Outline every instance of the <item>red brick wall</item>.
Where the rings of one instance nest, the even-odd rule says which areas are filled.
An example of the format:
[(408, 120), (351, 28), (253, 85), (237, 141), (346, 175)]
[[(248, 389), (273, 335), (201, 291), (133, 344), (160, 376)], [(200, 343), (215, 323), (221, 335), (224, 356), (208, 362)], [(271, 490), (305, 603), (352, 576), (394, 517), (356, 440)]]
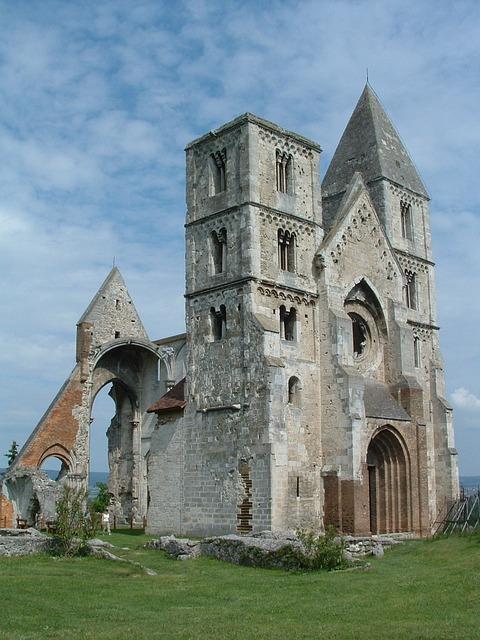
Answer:
[(65, 449), (68, 453), (73, 447), (79, 427), (77, 419), (73, 415), (73, 409), (81, 404), (82, 398), (83, 385), (80, 381), (80, 373), (78, 367), (72, 375), (60, 396), (56, 399), (55, 403), (50, 409), (25, 451), (23, 451), (17, 463), (21, 466), (34, 467), (39, 466), (46, 451), (52, 447), (52, 453)]
[(4, 496), (0, 494), (0, 528), (11, 528), (14, 526), (13, 521), (13, 506), (11, 502)]

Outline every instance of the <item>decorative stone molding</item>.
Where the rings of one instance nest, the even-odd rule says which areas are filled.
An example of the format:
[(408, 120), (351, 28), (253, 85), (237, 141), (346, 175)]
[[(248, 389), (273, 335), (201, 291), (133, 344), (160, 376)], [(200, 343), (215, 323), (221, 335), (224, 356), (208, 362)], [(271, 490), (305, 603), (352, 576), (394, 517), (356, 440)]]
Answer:
[(421, 272), (424, 273), (428, 273), (429, 269), (427, 264), (410, 256), (401, 255), (397, 254), (397, 258), (401, 267), (405, 270), (410, 272), (417, 273)]
[(417, 196), (412, 193), (392, 184), (389, 184), (389, 189), (394, 196), (404, 201), (413, 205), (420, 206), (424, 204), (425, 200)]
[[(330, 253), (330, 257), (335, 264), (338, 263), (348, 243), (363, 243), (367, 230), (366, 226), (372, 219), (372, 213), (367, 205), (366, 201), (362, 201), (351, 219), (350, 223), (342, 232), (337, 234), (337, 242)], [(391, 252), (385, 238), (377, 225), (370, 225), (368, 232), (369, 236), (373, 239), (374, 245), (377, 249), (379, 253), (379, 258), (385, 269), (387, 279), (392, 280), (398, 276), (398, 269), (393, 261), (389, 257)]]
[(288, 292), (277, 287), (270, 287), (258, 286), (257, 291), (261, 296), (276, 298), (281, 302), (283, 301), (287, 301), (293, 304), (295, 303), (299, 305), (303, 304), (306, 306), (315, 306), (315, 300), (312, 296), (303, 294), (302, 296)]
[(287, 136), (283, 137), (263, 128), (257, 124), (259, 131), (259, 138), (275, 147), (285, 153), (295, 155), (300, 155), (306, 158), (313, 158), (313, 154), (311, 150), (302, 146)]
[(226, 134), (219, 133), (218, 136), (214, 136), (211, 140), (205, 141), (202, 145), (193, 147), (195, 160), (204, 161), (205, 158), (216, 154), (226, 148), (233, 147), (240, 137), (240, 131), (236, 130)]
[(309, 223), (308, 221), (300, 222), (294, 219), (287, 214), (284, 214), (280, 212), (274, 212), (263, 209), (260, 209), (259, 214), (260, 219), (264, 220), (268, 223), (282, 228), (297, 235), (306, 235), (310, 236), (314, 234), (316, 226), (314, 222)]

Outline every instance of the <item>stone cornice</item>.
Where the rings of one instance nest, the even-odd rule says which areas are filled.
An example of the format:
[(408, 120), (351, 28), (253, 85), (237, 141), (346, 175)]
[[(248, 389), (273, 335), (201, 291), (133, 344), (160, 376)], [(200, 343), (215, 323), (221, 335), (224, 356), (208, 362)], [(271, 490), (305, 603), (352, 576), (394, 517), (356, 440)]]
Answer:
[(208, 294), (216, 291), (234, 288), (240, 285), (250, 283), (254, 283), (258, 285), (281, 290), (286, 290), (298, 295), (311, 297), (312, 298), (318, 298), (317, 292), (307, 290), (287, 285), (282, 284), (272, 281), (262, 279), (252, 276), (246, 276), (246, 277), (238, 279), (227, 281), (220, 283), (194, 291), (189, 291), (185, 293), (185, 298), (193, 298), (202, 295)]
[(229, 207), (202, 217), (185, 223), (185, 229), (211, 220), (220, 217), (220, 216), (234, 212), (239, 209), (246, 206), (251, 206), (261, 210), (261, 211), (285, 217), (299, 222), (303, 224), (322, 229), (323, 227), (313, 220), (309, 220), (298, 215), (279, 210), (254, 201), (248, 201), (248, 200), (230, 207)]

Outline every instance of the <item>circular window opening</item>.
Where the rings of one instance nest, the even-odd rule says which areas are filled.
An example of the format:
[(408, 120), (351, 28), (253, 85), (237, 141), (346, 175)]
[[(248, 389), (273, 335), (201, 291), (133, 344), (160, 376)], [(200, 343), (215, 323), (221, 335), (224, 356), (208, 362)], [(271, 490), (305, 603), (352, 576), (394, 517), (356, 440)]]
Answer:
[(353, 347), (353, 354), (355, 359), (362, 359), (366, 354), (370, 345), (370, 332), (366, 321), (360, 316), (354, 313), (349, 314), (352, 321)]

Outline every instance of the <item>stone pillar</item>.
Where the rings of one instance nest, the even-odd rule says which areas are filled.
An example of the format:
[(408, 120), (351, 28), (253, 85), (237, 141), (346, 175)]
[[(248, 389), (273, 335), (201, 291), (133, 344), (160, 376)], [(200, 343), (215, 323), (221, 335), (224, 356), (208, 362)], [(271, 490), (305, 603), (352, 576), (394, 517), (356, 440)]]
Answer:
[(140, 475), (141, 471), (140, 458), (140, 449), (141, 445), (140, 438), (140, 421), (137, 419), (129, 421), (132, 426), (132, 482), (131, 486), (132, 496), (132, 502), (131, 517), (134, 523), (136, 521), (139, 513), (140, 499)]

